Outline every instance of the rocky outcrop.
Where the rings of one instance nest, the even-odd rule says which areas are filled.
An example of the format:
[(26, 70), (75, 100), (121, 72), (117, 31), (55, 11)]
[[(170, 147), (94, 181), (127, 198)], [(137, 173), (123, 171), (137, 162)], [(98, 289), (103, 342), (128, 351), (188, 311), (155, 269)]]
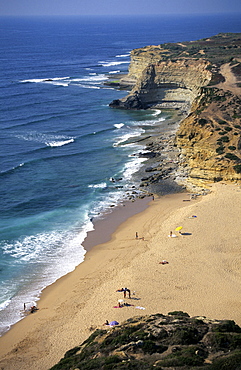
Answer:
[[(239, 181), (241, 177), (241, 141), (240, 137), (241, 129), (240, 121), (241, 117), (241, 89), (239, 85), (241, 64), (241, 34), (221, 34), (210, 38), (187, 43), (167, 44), (156, 46), (148, 46), (140, 49), (136, 49), (131, 52), (131, 61), (128, 76), (124, 77), (124, 82), (133, 88), (126, 97), (109, 103), (111, 107), (125, 109), (145, 109), (152, 108), (180, 110), (186, 117), (180, 123), (174, 144), (180, 151), (178, 158), (179, 165), (175, 178), (177, 182), (191, 189), (193, 185), (197, 187), (206, 187), (209, 182), (224, 180), (225, 181)], [(224, 65), (229, 67), (232, 83), (228, 84), (226, 80), (227, 76), (223, 75)]]
[(188, 110), (195, 98), (199, 93), (201, 87), (207, 85), (210, 81), (212, 77), (211, 73), (207, 68), (210, 63), (203, 60), (181, 60), (164, 62), (160, 61), (153, 64), (148, 64), (148, 54), (140, 55), (131, 61), (129, 76), (133, 81), (136, 72), (136, 83), (132, 90), (126, 97), (118, 100), (114, 100), (110, 105), (111, 107), (127, 109), (144, 109), (152, 107), (165, 108), (180, 108), (184, 110)]
[(67, 352), (62, 360), (50, 370), (81, 369), (139, 369), (146, 370), (155, 368), (162, 370), (166, 369), (175, 370), (201, 369), (214, 370), (218, 369), (229, 370), (239, 370), (241, 361), (241, 328), (230, 320), (211, 320), (204, 317), (191, 317), (187, 314), (182, 312), (172, 312), (167, 315), (157, 314), (148, 316), (131, 318), (119, 326), (96, 330), (84, 343)]

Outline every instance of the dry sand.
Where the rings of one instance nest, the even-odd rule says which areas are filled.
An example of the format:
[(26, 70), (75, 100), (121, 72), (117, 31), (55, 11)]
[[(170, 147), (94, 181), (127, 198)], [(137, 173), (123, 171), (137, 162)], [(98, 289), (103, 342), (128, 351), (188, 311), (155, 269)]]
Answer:
[[(182, 201), (190, 198), (185, 194), (169, 195), (151, 202), (146, 210), (131, 217), (120, 225), (110, 240), (91, 249), (86, 255), (85, 261), (72, 272), (45, 290), (39, 303), (39, 310), (18, 323), (0, 339), (0, 368), (5, 370), (20, 369), (46, 370), (62, 358), (65, 352), (85, 340), (91, 333), (94, 328), (102, 326), (106, 319), (121, 321), (133, 316), (156, 313), (166, 314), (171, 311), (180, 310), (187, 312), (192, 316), (200, 315), (215, 319), (231, 319), (241, 326), (241, 260), (240, 256), (241, 224), (240, 212), (241, 208), (241, 191), (239, 186), (220, 184), (212, 185), (210, 194), (196, 200)], [(132, 299), (125, 299), (132, 306), (120, 308), (113, 308), (123, 295), (115, 290), (126, 286), (135, 292)], [(168, 237), (169, 231), (183, 225), (183, 235), (173, 238)], [(170, 263), (163, 265), (158, 263), (165, 259)], [(145, 240), (135, 239), (136, 232)], [(193, 214), (198, 217), (190, 218)], [(146, 308), (141, 310), (137, 306)]]

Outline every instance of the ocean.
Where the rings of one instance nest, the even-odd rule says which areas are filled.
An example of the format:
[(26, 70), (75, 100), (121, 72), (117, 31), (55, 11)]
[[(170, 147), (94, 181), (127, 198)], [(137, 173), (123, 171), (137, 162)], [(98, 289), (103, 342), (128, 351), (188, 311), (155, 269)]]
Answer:
[[(130, 17), (92, 17), (0, 18), (0, 89), (1, 93), (0, 136), (0, 283), (0, 335), (4, 333), (15, 323), (24, 317), (23, 304), (30, 305), (38, 300), (43, 289), (72, 270), (83, 261), (86, 253), (82, 245), (88, 231), (93, 230), (93, 220), (128, 198), (134, 185), (138, 194), (138, 182), (134, 175), (143, 164), (144, 159), (133, 155), (144, 148), (138, 143), (133, 139), (164, 129), (167, 118), (166, 113), (154, 111), (125, 111), (112, 109), (107, 105), (113, 100), (125, 96), (127, 91), (118, 91), (103, 84), (114, 73), (127, 73), (132, 49), (167, 42), (189, 41), (207, 37), (223, 32), (241, 32), (241, 19), (239, 14), (222, 15)], [(113, 180), (117, 179), (118, 187)]]

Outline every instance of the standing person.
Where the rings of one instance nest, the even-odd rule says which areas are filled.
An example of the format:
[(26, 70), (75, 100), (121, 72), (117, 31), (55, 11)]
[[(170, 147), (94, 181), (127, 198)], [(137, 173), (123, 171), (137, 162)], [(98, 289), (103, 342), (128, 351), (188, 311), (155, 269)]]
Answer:
[(127, 290), (129, 297), (130, 299), (131, 297), (131, 293), (130, 289), (127, 289)]
[(128, 292), (129, 298), (131, 298), (131, 294), (130, 289), (126, 288), (123, 289), (124, 293), (124, 298), (126, 298), (126, 292)]
[(136, 239), (138, 239), (138, 233), (136, 231)]

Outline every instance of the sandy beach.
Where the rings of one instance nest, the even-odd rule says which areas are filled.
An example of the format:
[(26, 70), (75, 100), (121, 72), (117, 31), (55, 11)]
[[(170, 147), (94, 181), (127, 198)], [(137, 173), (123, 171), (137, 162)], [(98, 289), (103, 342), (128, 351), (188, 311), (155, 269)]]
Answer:
[[(116, 320), (120, 323), (130, 317), (156, 313), (166, 314), (171, 311), (180, 310), (187, 312), (191, 316), (204, 316), (214, 319), (231, 319), (241, 326), (241, 258), (240, 254), (241, 224), (240, 212), (241, 208), (241, 186), (218, 183), (210, 187), (210, 194), (190, 200), (189, 194), (185, 193), (169, 195), (150, 201), (148, 208), (124, 220), (117, 228), (109, 241), (98, 243), (98, 235), (92, 238), (91, 244), (98, 244), (87, 252), (85, 261), (72, 272), (45, 289), (38, 304), (39, 310), (18, 323), (0, 339), (0, 368), (6, 370), (18, 369), (25, 370), (47, 370), (62, 358), (66, 351), (81, 343), (97, 328), (101, 327), (106, 320)], [(126, 298), (126, 302), (131, 305), (116, 309), (118, 299), (123, 298), (123, 293), (115, 290), (127, 286), (131, 291), (131, 299)], [(177, 226), (182, 226), (182, 235), (175, 231)], [(176, 238), (168, 237), (170, 231), (176, 234)], [(168, 264), (160, 264), (165, 259)], [(139, 239), (134, 238), (137, 231)]]

